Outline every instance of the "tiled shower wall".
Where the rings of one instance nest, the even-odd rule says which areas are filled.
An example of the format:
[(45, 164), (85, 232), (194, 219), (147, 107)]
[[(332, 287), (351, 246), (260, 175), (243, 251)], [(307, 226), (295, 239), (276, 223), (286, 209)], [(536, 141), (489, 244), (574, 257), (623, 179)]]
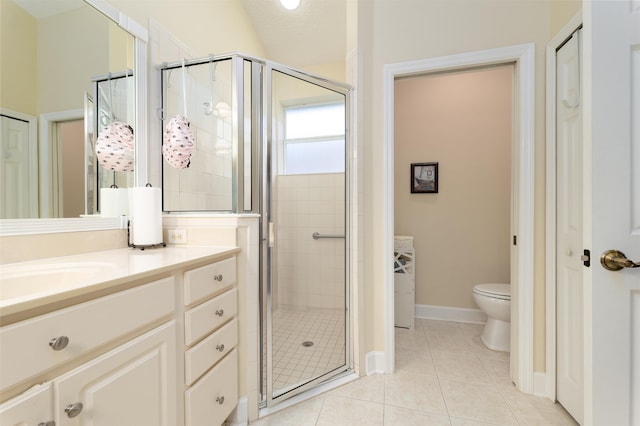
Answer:
[[(197, 80), (197, 73), (188, 70), (187, 118), (191, 121), (191, 129), (196, 141), (195, 148), (192, 152), (190, 166), (185, 169), (175, 169), (164, 162), (164, 177), (165, 209), (176, 211), (186, 210), (227, 211), (231, 210), (232, 188), (232, 131), (231, 118), (218, 116), (205, 106), (217, 103), (211, 94), (211, 88), (205, 86), (204, 82)], [(172, 72), (172, 81), (168, 91), (167, 121), (178, 111), (182, 111), (181, 70), (177, 69)], [(228, 82), (219, 77), (215, 86), (228, 86)]]
[(345, 305), (345, 238), (312, 239), (312, 234), (316, 232), (326, 235), (345, 235), (345, 206), (344, 173), (331, 174), (299, 175), (279, 175), (276, 179), (276, 190), (274, 196), (277, 207), (277, 255), (276, 261), (278, 266), (277, 288), (273, 289), (274, 307), (297, 309), (317, 308), (330, 309), (343, 309)]
[[(163, 160), (163, 175), (162, 179), (164, 211), (230, 211), (232, 195), (232, 130), (231, 117), (224, 111), (215, 110), (216, 105), (222, 101), (231, 106), (230, 61), (222, 61), (217, 65), (209, 64), (187, 67), (185, 84), (187, 95), (186, 116), (196, 140), (195, 148), (192, 152), (190, 167), (183, 169), (174, 169)], [(152, 63), (157, 66), (187, 58), (194, 57), (188, 48), (157, 22), (150, 21), (150, 47)], [(182, 68), (177, 68), (166, 74), (164, 83), (165, 91), (164, 107), (165, 124), (178, 113), (185, 114), (183, 99)], [(152, 140), (163, 140), (159, 127), (151, 132)], [(160, 80), (160, 71), (152, 78)], [(161, 100), (153, 99), (159, 106)], [(158, 158), (162, 155), (158, 149)]]

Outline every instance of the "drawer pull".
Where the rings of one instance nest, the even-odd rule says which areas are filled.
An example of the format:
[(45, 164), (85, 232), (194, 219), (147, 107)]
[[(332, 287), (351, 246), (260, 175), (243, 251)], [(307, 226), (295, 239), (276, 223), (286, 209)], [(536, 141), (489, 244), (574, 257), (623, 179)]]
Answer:
[(224, 344), (221, 344), (216, 346), (216, 350), (220, 351), (218, 352), (223, 352), (225, 348)]
[(219, 396), (216, 398), (216, 402), (220, 404), (221, 406), (224, 402), (224, 398), (225, 400), (224, 396)]
[(83, 408), (83, 404), (81, 402), (77, 402), (77, 403), (70, 404), (65, 408), (65, 412), (69, 418), (74, 418), (80, 414)]
[(220, 309), (215, 311), (215, 315), (221, 317), (224, 315), (224, 310), (222, 309)]
[(213, 279), (216, 281), (220, 281), (220, 283), (223, 279), (223, 275), (221, 274), (216, 274), (218, 275), (214, 275)]
[(49, 345), (54, 351), (59, 351), (67, 347), (69, 343), (69, 338), (66, 336), (60, 336), (54, 338), (50, 340)]
[(55, 421), (49, 421), (45, 422), (41, 422), (37, 425), (40, 426), (55, 426)]

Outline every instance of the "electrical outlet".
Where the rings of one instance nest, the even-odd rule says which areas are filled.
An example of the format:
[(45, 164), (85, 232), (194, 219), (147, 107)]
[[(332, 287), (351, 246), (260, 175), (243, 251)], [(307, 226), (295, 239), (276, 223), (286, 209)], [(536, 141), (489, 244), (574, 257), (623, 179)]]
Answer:
[(187, 230), (171, 229), (169, 230), (168, 231), (168, 243), (171, 244), (186, 244), (187, 242)]

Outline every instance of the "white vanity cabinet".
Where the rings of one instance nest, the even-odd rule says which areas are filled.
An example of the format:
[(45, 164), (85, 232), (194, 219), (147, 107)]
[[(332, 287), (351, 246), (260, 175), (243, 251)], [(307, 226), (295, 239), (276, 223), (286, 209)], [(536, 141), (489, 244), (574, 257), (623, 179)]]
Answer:
[(175, 361), (175, 320), (147, 333), (53, 380), (55, 416), (56, 426), (70, 425), (123, 426), (144, 426), (173, 425), (175, 417), (176, 395), (174, 372)]
[(31, 425), (38, 426), (55, 426), (52, 401), (53, 397), (51, 383), (46, 383), (41, 385), (37, 385), (15, 398), (1, 405), (0, 406), (0, 425), (13, 426)]
[(185, 426), (214, 426), (222, 424), (236, 406), (238, 398), (238, 384), (237, 351), (238, 335), (236, 273), (236, 259), (234, 257), (185, 272), (184, 279), (185, 327)]
[(176, 322), (174, 318), (175, 306), (175, 279), (170, 277), (9, 325), (0, 328), (0, 382), (4, 391), (14, 385), (19, 387), (37, 385), (0, 405), (0, 425), (26, 425), (42, 426), (63, 425), (141, 426), (172, 425), (176, 411)]

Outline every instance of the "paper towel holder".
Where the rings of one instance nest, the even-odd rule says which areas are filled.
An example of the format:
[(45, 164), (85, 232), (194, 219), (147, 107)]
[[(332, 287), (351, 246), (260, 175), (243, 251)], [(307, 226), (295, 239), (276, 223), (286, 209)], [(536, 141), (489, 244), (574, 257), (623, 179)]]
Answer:
[[(132, 241), (131, 234), (131, 220), (127, 220), (127, 236), (128, 246), (135, 249), (135, 248), (139, 248), (141, 250), (145, 250), (145, 248), (149, 248), (166, 247), (167, 243), (163, 241), (163, 242), (152, 244), (134, 244), (130, 241)], [(151, 183), (147, 183), (144, 187), (152, 187)]]
[(167, 243), (163, 242), (155, 244), (141, 245), (137, 245), (130, 242), (131, 240), (131, 231), (130, 220), (128, 220), (127, 223), (127, 235), (128, 247), (136, 249), (137, 248), (138, 248), (143, 251), (146, 248), (151, 248), (166, 247)]

